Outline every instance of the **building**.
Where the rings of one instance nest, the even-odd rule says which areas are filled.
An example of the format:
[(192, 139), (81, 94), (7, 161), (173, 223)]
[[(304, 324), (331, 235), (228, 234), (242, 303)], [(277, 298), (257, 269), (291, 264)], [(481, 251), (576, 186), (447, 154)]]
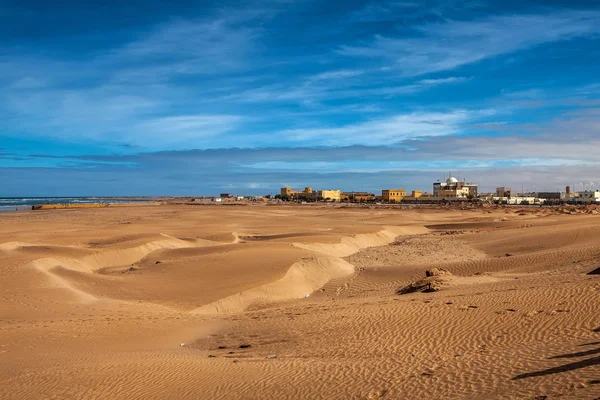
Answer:
[(230, 198), (235, 197), (231, 194), (227, 193), (223, 193), (218, 197), (225, 198)]
[(587, 204), (596, 203), (600, 203), (600, 191), (584, 191), (579, 193), (579, 197), (573, 199), (575, 202), (580, 203)]
[(520, 195), (508, 197), (492, 197), (492, 201), (499, 204), (516, 205), (540, 205), (544, 203), (544, 199), (539, 199), (538, 197), (524, 194), (526, 195)]
[(388, 202), (401, 202), (404, 197), (406, 197), (407, 194), (406, 190), (400, 189), (389, 189), (385, 190), (382, 190), (382, 200)]
[(357, 202), (361, 202), (374, 201), (378, 199), (378, 195), (377, 197), (374, 193), (364, 192), (342, 192), (341, 195), (341, 200), (344, 201)]
[(438, 194), (437, 197), (441, 199), (465, 199), (469, 198), (469, 190), (466, 188), (454, 188), (450, 189), (442, 189), (438, 190)]
[(550, 201), (559, 201), (565, 198), (564, 194), (560, 192), (538, 192), (537, 195), (538, 198)]
[(422, 190), (412, 190), (411, 194), (404, 197), (403, 202), (410, 203), (418, 203), (422, 201), (429, 203), (436, 201), (440, 199), (434, 198), (432, 194), (425, 192), (420, 191)]
[(317, 196), (319, 200), (335, 201), (339, 202), (341, 199), (341, 191), (339, 190), (321, 190), (317, 192)]
[(412, 191), (411, 195), (407, 196), (403, 199), (403, 203), (412, 204), (432, 204), (437, 203), (443, 199), (437, 198), (439, 197), (434, 197), (431, 193), (423, 192), (419, 190), (414, 190), (416, 191)]
[(433, 196), (442, 199), (465, 199), (478, 197), (478, 185), (473, 183), (469, 183), (465, 181), (458, 181), (455, 177), (450, 177), (444, 182), (437, 182), (433, 184)]
[(307, 200), (309, 199), (316, 200), (317, 193), (312, 191), (314, 190), (310, 187), (307, 187), (303, 190), (294, 190), (288, 187), (284, 187), (286, 188), (281, 188), (280, 192), (282, 199), (293, 200)]
[(497, 188), (496, 189), (496, 197), (503, 198), (509, 198), (513, 195), (512, 194), (511, 188), (505, 187), (499, 187)]
[(365, 192), (361, 192), (359, 193), (355, 193), (354, 196), (354, 201), (361, 202), (369, 202), (379, 200), (380, 198), (373, 193)]

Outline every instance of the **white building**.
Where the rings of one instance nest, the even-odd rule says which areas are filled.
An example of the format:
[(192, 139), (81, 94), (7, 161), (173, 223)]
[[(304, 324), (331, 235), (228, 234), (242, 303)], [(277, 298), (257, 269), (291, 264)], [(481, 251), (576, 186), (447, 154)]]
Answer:
[(600, 191), (585, 191), (579, 193), (579, 197), (572, 199), (578, 203), (584, 203), (588, 204), (593, 203), (600, 203)]
[(545, 200), (534, 196), (522, 196), (504, 197), (500, 197), (494, 196), (496, 197), (492, 197), (492, 201), (497, 202), (501, 204), (522, 205), (539, 205), (543, 204)]
[(474, 198), (478, 196), (478, 185), (473, 183), (468, 183), (464, 181), (459, 181), (455, 177), (450, 177), (444, 182), (437, 182), (433, 184), (433, 196), (442, 199), (466, 199), (471, 197)]

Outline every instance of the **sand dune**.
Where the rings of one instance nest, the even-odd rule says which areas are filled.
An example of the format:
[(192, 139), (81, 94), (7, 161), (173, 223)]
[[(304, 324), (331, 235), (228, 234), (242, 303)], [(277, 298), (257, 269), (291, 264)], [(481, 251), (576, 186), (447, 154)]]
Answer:
[[(391, 243), (398, 235), (422, 233), (427, 231), (421, 227), (416, 226), (412, 227), (387, 227), (379, 232), (354, 235), (350, 237), (342, 237), (339, 243), (315, 243), (311, 244), (299, 243), (293, 243), (293, 246), (316, 253), (317, 257), (302, 260), (294, 264), (282, 278), (274, 282), (240, 293), (201, 307), (193, 311), (200, 313), (233, 313), (242, 311), (254, 304), (259, 303), (271, 304), (287, 300), (295, 299), (308, 298), (312, 293), (332, 280), (352, 275), (355, 271), (354, 266), (341, 258), (355, 253), (366, 248), (380, 246)], [(271, 235), (279, 237), (294, 238), (299, 235), (290, 234), (288, 235)]]
[(271, 305), (278, 302), (294, 299), (308, 298), (315, 291), (333, 279), (350, 275), (354, 272), (354, 267), (342, 259), (334, 257), (321, 257), (302, 260), (292, 265), (285, 275), (279, 280), (242, 292), (203, 306), (192, 311), (201, 314), (212, 314), (235, 313), (243, 311), (254, 304), (259, 303)]
[(366, 248), (385, 245), (390, 243), (398, 236), (402, 235), (426, 233), (428, 230), (421, 226), (397, 227), (389, 226), (384, 229), (375, 233), (358, 234), (351, 236), (342, 238), (339, 243), (314, 243), (310, 244), (300, 243), (294, 243), (294, 246), (317, 253), (335, 257), (346, 257)]
[[(388, 227), (376, 233), (359, 234), (348, 237), (342, 237), (339, 243), (291, 243), (296, 247), (318, 253), (320, 257), (304, 259), (293, 264), (281, 279), (234, 294), (197, 308), (192, 311), (203, 314), (240, 312), (257, 303), (271, 304), (282, 301), (307, 297), (331, 280), (354, 274), (354, 266), (339, 258), (355, 253), (365, 248), (388, 244), (401, 234), (425, 232), (424, 228), (416, 226), (411, 227)], [(80, 258), (56, 257), (43, 258), (32, 261), (30, 265), (51, 276), (52, 281), (63, 288), (71, 290), (84, 302), (98, 300), (97, 296), (82, 289), (86, 280), (94, 285), (106, 288), (97, 278), (78, 276), (71, 272), (83, 274), (97, 273), (103, 275), (114, 275), (139, 272), (140, 267), (133, 266), (155, 252), (164, 251), (160, 254), (166, 258), (181, 258), (213, 254), (224, 248), (222, 243), (204, 240), (184, 240), (163, 234), (164, 239), (152, 241), (133, 247), (121, 247), (114, 249), (114, 245), (130, 242), (131, 238), (115, 241), (112, 246), (97, 250)], [(48, 253), (65, 253), (66, 248), (8, 244), (4, 248), (21, 250), (40, 247)], [(310, 234), (282, 234), (266, 236), (277, 239), (310, 236)], [(229, 246), (228, 251), (236, 250), (232, 247), (240, 243), (238, 234), (234, 233), (235, 240)], [(143, 284), (149, 284), (147, 277)], [(118, 282), (121, 287), (124, 282)], [(110, 297), (116, 299), (121, 296)]]
[[(600, 265), (599, 217), (594, 215), (554, 215), (548, 212), (516, 213), (503, 210), (363, 209), (320, 207), (195, 207), (182, 205), (7, 213), (0, 214), (0, 357), (1, 399), (82, 398), (146, 399), (150, 398), (341, 399), (542, 399), (594, 399), (599, 395), (600, 275), (587, 275)], [(446, 268), (438, 292), (397, 295), (398, 288), (425, 277), (425, 269)]]
[[(52, 281), (63, 288), (71, 290), (84, 301), (88, 302), (96, 299), (95, 297), (76, 288), (66, 279), (55, 274), (55, 269), (67, 270), (85, 273), (89, 273), (104, 267), (128, 265), (137, 262), (151, 253), (157, 250), (165, 248), (176, 248), (180, 247), (191, 246), (188, 242), (182, 241), (175, 238), (168, 237), (160, 241), (149, 242), (135, 247), (122, 249), (103, 251), (98, 251), (80, 258), (56, 257), (50, 257), (33, 260), (29, 265), (45, 273), (51, 277)], [(33, 245), (22, 245), (19, 247), (13, 247), (12, 250), (19, 250), (38, 247)], [(53, 248), (47, 248), (49, 253), (52, 253)]]

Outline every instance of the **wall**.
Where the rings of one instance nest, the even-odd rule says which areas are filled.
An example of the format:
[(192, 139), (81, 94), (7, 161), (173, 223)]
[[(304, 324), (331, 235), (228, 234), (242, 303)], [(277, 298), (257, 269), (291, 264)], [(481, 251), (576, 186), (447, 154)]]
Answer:
[(406, 197), (406, 190), (396, 189), (390, 189), (386, 190), (382, 190), (382, 198), (384, 201), (393, 202), (401, 202), (404, 197)]
[(468, 187), (463, 187), (462, 189), (452, 190), (439, 190), (438, 192), (438, 196), (436, 197), (443, 198), (450, 198), (448, 199), (457, 198), (467, 198), (470, 192)]
[(322, 190), (318, 192), (318, 195), (319, 199), (328, 199), (328, 198), (332, 201), (337, 201), (339, 202), (341, 198), (341, 191), (339, 190)]

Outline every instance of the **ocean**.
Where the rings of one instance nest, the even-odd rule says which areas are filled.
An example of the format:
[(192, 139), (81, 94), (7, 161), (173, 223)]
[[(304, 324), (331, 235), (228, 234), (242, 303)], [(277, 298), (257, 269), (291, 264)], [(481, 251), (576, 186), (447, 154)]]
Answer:
[(76, 203), (74, 204), (96, 203), (115, 204), (120, 203), (143, 202), (148, 202), (152, 200), (148, 199), (132, 198), (88, 197), (8, 197), (4, 198), (0, 198), (0, 211), (30, 210), (33, 205), (40, 204), (67, 204)]

